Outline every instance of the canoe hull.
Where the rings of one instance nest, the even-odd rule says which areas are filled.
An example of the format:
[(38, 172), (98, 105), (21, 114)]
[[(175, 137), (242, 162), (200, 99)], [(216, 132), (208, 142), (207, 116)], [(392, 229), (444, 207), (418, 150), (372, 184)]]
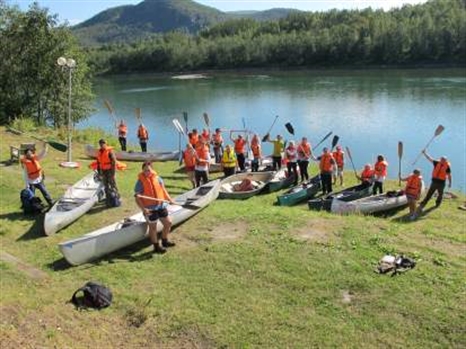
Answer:
[(338, 192), (332, 193), (328, 195), (323, 198), (310, 200), (308, 202), (309, 209), (314, 210), (322, 210), (331, 211), (332, 202), (334, 198), (338, 198), (339, 200), (347, 202), (370, 196), (372, 193), (372, 186), (365, 187), (367, 186), (358, 185), (344, 189)]
[[(180, 152), (178, 151), (156, 152), (135, 152), (115, 151), (115, 155), (117, 160), (130, 161), (160, 161), (158, 162), (166, 161), (170, 161), (179, 160)], [(88, 157), (95, 158), (97, 157), (97, 149), (91, 145), (85, 145), (85, 152)]]
[(282, 195), (277, 197), (278, 203), (281, 206), (292, 206), (309, 199), (316, 195), (321, 188), (320, 176), (319, 175), (312, 178), (308, 181), (292, 188)]
[(365, 214), (371, 214), (384, 212), (402, 208), (407, 206), (407, 197), (401, 191), (396, 194), (398, 196), (392, 196), (386, 193), (374, 196), (371, 196), (347, 202), (337, 199), (333, 199), (331, 206), (331, 212), (342, 214), (350, 214), (354, 213)]
[[(147, 233), (147, 225), (144, 217), (142, 213), (138, 213), (130, 217), (90, 233), (78, 238), (63, 242), (58, 245), (60, 251), (68, 262), (72, 265), (79, 265), (91, 261), (140, 241), (146, 237)], [(167, 209), (172, 220), (173, 225), (179, 225), (199, 212), (217, 198), (220, 185), (220, 180), (215, 180), (185, 193), (175, 198), (176, 202), (182, 203), (187, 202), (200, 208), (198, 209), (187, 209), (177, 205), (169, 205)], [(162, 232), (162, 224), (158, 221), (157, 226), (157, 232)]]

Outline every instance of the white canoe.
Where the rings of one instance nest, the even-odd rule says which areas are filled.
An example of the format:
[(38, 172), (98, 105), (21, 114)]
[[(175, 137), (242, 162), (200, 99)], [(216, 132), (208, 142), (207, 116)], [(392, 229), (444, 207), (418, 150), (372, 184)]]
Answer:
[[(221, 183), (219, 194), (219, 199), (238, 199), (240, 200), (247, 199), (259, 193), (264, 190), (268, 183), (274, 178), (275, 172), (270, 171), (268, 172), (244, 172), (240, 173), (224, 178)], [(253, 183), (254, 189), (250, 191), (235, 191), (234, 186), (241, 183), (243, 179), (251, 175), (253, 175), (251, 179)]]
[(352, 201), (343, 201), (336, 198), (333, 199), (331, 205), (331, 212), (342, 214), (356, 213), (367, 214), (382, 212), (392, 210), (397, 208), (401, 208), (407, 205), (407, 198), (401, 190), (396, 192), (390, 192), (374, 196), (366, 197)]
[(44, 220), (44, 231), (47, 236), (54, 234), (63, 228), (76, 220), (92, 208), (104, 194), (104, 186), (102, 182), (95, 179), (95, 174), (92, 172), (76, 183), (67, 189), (65, 193), (53, 206), (46, 214)]
[[(73, 265), (79, 265), (93, 260), (128, 246), (146, 238), (147, 234), (147, 225), (142, 213), (138, 213), (132, 216), (78, 238), (63, 242), (58, 245), (60, 251), (68, 262)], [(200, 211), (217, 198), (220, 186), (220, 180), (215, 180), (201, 186), (185, 193), (175, 198), (175, 201), (181, 204), (187, 203), (200, 207), (197, 209), (188, 209), (178, 205), (169, 205), (168, 210), (174, 226), (180, 224)], [(158, 221), (157, 228), (158, 233), (162, 231), (162, 225)]]
[[(115, 150), (115, 155), (117, 160), (132, 161), (170, 161), (179, 159), (180, 152), (178, 151), (148, 152), (133, 152), (119, 151)], [(97, 154), (97, 149), (91, 145), (85, 145), (85, 152), (87, 156), (92, 158), (96, 158)]]

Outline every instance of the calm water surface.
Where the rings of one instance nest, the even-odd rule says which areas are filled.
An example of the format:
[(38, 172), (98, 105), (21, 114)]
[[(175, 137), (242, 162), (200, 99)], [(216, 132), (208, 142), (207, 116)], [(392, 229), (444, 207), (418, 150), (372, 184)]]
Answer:
[[(367, 162), (374, 163), (377, 154), (384, 154), (389, 162), (389, 177), (396, 177), (398, 172), (397, 141), (404, 142), (404, 155), (402, 161), (402, 172), (406, 174), (413, 170), (412, 162), (431, 137), (439, 124), (445, 125), (445, 130), (429, 147), (430, 154), (435, 157), (446, 155), (451, 161), (453, 172), (453, 186), (465, 192), (466, 184), (465, 154), (466, 136), (466, 70), (462, 69), (443, 70), (379, 70), (369, 71), (277, 72), (254, 74), (208, 74), (208, 79), (190, 79), (182, 80), (150, 75), (122, 76), (100, 79), (94, 83), (97, 96), (96, 113), (77, 127), (97, 126), (113, 133), (113, 122), (103, 104), (105, 98), (112, 102), (118, 118), (125, 118), (129, 127), (129, 142), (137, 144), (136, 130), (137, 124), (133, 108), (142, 107), (142, 118), (150, 133), (149, 150), (166, 150), (178, 148), (179, 138), (171, 120), (176, 117), (184, 124), (181, 112), (188, 111), (188, 127), (201, 129), (205, 126), (202, 114), (206, 111), (210, 116), (212, 128), (242, 129), (245, 122), (246, 127), (262, 135), (267, 131), (276, 115), (280, 115), (272, 131), (272, 135), (281, 134), (287, 139), (299, 140), (303, 136), (307, 136), (314, 145), (330, 131), (339, 136), (341, 145), (349, 147), (358, 170)], [(422, 157), (417, 164), (430, 184), (431, 165)], [(284, 126), (288, 122), (292, 123), (296, 132), (294, 136), (290, 135)], [(271, 146), (267, 143), (264, 147), (266, 154), (271, 153)], [(331, 144), (331, 136), (325, 144)]]

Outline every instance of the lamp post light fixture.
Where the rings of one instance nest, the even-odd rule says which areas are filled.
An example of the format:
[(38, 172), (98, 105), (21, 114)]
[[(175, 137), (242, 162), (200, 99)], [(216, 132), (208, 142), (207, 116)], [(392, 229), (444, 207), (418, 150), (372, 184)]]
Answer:
[(72, 128), (71, 107), (72, 85), (72, 73), (76, 66), (76, 61), (71, 58), (60, 57), (57, 59), (57, 63), (63, 70), (67, 70), (69, 74), (69, 83), (68, 106), (68, 147), (67, 162), (62, 162), (59, 166), (71, 168), (75, 168), (79, 167), (79, 163), (72, 161)]

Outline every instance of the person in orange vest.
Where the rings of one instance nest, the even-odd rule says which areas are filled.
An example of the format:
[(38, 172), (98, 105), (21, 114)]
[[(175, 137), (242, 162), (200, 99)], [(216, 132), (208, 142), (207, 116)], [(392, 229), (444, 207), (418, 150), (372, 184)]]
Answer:
[(296, 148), (295, 143), (292, 139), (289, 143), (289, 144), (285, 150), (285, 157), (287, 161), (287, 164), (288, 176), (293, 176), (294, 178), (294, 185), (297, 185), (298, 181), (297, 164), (297, 156), (298, 158), (297, 150), (297, 146)]
[(387, 170), (388, 164), (385, 160), (383, 155), (378, 155), (377, 157), (377, 161), (374, 166), (374, 180), (373, 195), (376, 195), (378, 191), (381, 195), (383, 192), (383, 184), (387, 175)]
[(213, 145), (214, 154), (216, 163), (221, 163), (221, 160), (223, 152), (223, 140), (220, 128), (217, 128), (212, 136), (211, 144)]
[(191, 145), (195, 148), (199, 141), (199, 135), (197, 129), (193, 129), (192, 132), (188, 133), (189, 141)]
[(325, 147), (322, 154), (319, 158), (320, 163), (319, 164), (322, 189), (324, 195), (331, 193), (333, 191), (332, 186), (332, 180), (333, 168), (335, 165), (335, 161), (332, 154), (329, 149)]
[(195, 168), (195, 175), (196, 187), (198, 187), (202, 184), (206, 184), (208, 181), (208, 173), (210, 162), (210, 154), (209, 149), (200, 139), (200, 143), (204, 145), (196, 147), (195, 154), (196, 159)]
[(409, 220), (415, 220), (417, 216), (416, 213), (416, 203), (420, 198), (423, 186), (423, 183), (420, 169), (415, 169), (412, 174), (404, 178), (402, 178), (400, 174), (399, 180), (407, 182), (404, 190), (408, 201), (409, 213)]
[(261, 146), (259, 136), (256, 134), (254, 134), (251, 140), (251, 145), (250, 145), (253, 157), (253, 158), (251, 162), (251, 172), (255, 172), (259, 171), (260, 159), (261, 161), (262, 153)]
[[(171, 229), (172, 221), (167, 210), (168, 204), (175, 204), (166, 189), (163, 180), (152, 167), (151, 162), (145, 162), (142, 166), (142, 171), (138, 176), (134, 191), (136, 203), (141, 210), (147, 222), (149, 230), (149, 238), (153, 246), (153, 253), (162, 254), (166, 252), (166, 248), (175, 246), (174, 242), (167, 240)], [(157, 222), (159, 219), (163, 226), (161, 235), (157, 233)]]
[(314, 156), (312, 152), (312, 148), (310, 143), (308, 142), (307, 137), (302, 137), (301, 141), (297, 147), (297, 153), (298, 157), (297, 159), (301, 177), (302, 182), (309, 180), (308, 168), (310, 159), (317, 160)]
[(147, 144), (149, 137), (148, 131), (146, 127), (141, 123), (138, 128), (137, 136), (138, 136), (141, 149), (142, 152), (147, 152)]
[(201, 136), (203, 140), (208, 146), (210, 142), (210, 132), (209, 130), (204, 128), (202, 132), (200, 138)]
[(122, 151), (126, 151), (128, 149), (126, 148), (127, 142), (127, 126), (124, 121), (125, 120), (121, 120), (119, 125), (118, 126), (118, 138), (121, 148)]
[(242, 135), (238, 134), (237, 138), (235, 140), (232, 136), (232, 131), (230, 134), (230, 138), (234, 143), (234, 149), (236, 156), (238, 164), (239, 169), (241, 172), (245, 170), (245, 162), (246, 142)]
[(106, 196), (106, 203), (109, 208), (114, 206), (112, 199), (115, 195), (118, 198), (120, 198), (115, 178), (116, 168), (116, 158), (112, 147), (108, 146), (104, 139), (100, 139), (99, 144), (100, 148), (97, 152), (97, 171), (103, 183)]
[(362, 182), (361, 185), (365, 187), (369, 187), (373, 184), (374, 178), (374, 171), (372, 168), (371, 164), (366, 164), (359, 177), (358, 175), (357, 178)]
[(443, 198), (443, 194), (447, 178), (448, 180), (448, 187), (451, 188), (452, 183), (451, 168), (449, 163), (447, 157), (443, 156), (438, 160), (434, 160), (424, 149), (422, 153), (423, 153), (427, 160), (431, 162), (434, 166), (432, 174), (432, 179), (431, 184), (425, 197), (420, 204), (419, 208), (420, 212), (426, 205), (436, 191), (438, 195), (436, 201), (435, 207), (439, 207), (441, 204)]
[(340, 180), (340, 185), (343, 186), (343, 179), (344, 159), (344, 152), (342, 151), (342, 147), (338, 145), (336, 148), (336, 151), (333, 152), (333, 156), (336, 162), (336, 165), (334, 169), (333, 178), (333, 184), (337, 184), (336, 183), (338, 177)]
[(44, 181), (44, 173), (39, 161), (44, 158), (48, 150), (47, 143), (43, 142), (43, 149), (39, 155), (35, 155), (35, 149), (29, 148), (24, 151), (24, 156), (21, 157), (21, 163), (24, 170), (25, 175), (27, 184), (32, 192), (35, 193), (35, 188), (40, 189), (39, 190), (50, 207), (53, 206), (53, 201), (49, 193), (46, 188)]
[(191, 183), (194, 189), (196, 187), (195, 176), (196, 154), (196, 153), (194, 149), (190, 143), (187, 143), (186, 148), (183, 153), (183, 160), (185, 164), (185, 168), (187, 175), (187, 176)]

